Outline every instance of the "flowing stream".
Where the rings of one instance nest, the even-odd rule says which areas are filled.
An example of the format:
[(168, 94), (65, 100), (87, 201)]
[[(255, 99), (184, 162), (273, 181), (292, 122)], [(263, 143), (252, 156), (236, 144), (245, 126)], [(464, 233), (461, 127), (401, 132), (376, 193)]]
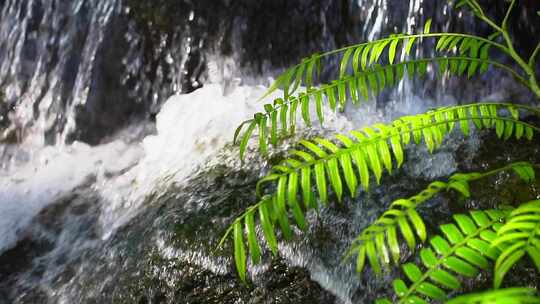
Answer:
[[(264, 107), (258, 100), (277, 73), (311, 53), (400, 32), (420, 31), (425, 20), (433, 18), (433, 30), (462, 31), (485, 34), (490, 31), (467, 14), (455, 11), (447, 1), (397, 0), (317, 1), (270, 0), (266, 1), (165, 0), (153, 1), (135, 0), (0, 0), (0, 303), (367, 303), (386, 294), (394, 274), (379, 278), (368, 273), (357, 276), (353, 264), (340, 261), (352, 239), (384, 210), (393, 199), (414, 194), (433, 179), (445, 177), (458, 170), (477, 169), (513, 158), (535, 158), (537, 148), (505, 149), (494, 158), (484, 146), (485, 136), (450, 136), (442, 149), (430, 156), (425, 147), (407, 148), (407, 164), (379, 186), (338, 208), (324, 208), (319, 215), (309, 214), (309, 232), (296, 231), (295, 240), (279, 244), (280, 259), (272, 259), (266, 251), (263, 264), (248, 268), (252, 285), (241, 285), (233, 269), (230, 244), (220, 251), (214, 251), (219, 239), (236, 215), (255, 201), (254, 185), (272, 164), (250, 149), (247, 162), (240, 162), (237, 149), (230, 144), (236, 126)], [(480, 99), (527, 101), (531, 96), (500, 71), (492, 70), (475, 81), (429, 77), (419, 80), (404, 79), (395, 89), (385, 91), (379, 98), (337, 114), (326, 108), (325, 126), (298, 132), (305, 135), (339, 133), (439, 106)], [(520, 47), (529, 50), (527, 34), (539, 30), (540, 25), (528, 23), (534, 3), (523, 8), (511, 21), (520, 31), (517, 36)], [(420, 211), (429, 217), (430, 230), (450, 213), (452, 196), (436, 199)], [(324, 78), (337, 69), (337, 61), (324, 68)], [(496, 4), (488, 10), (499, 17), (505, 10)], [(416, 52), (427, 54), (432, 52), (428, 46)]]

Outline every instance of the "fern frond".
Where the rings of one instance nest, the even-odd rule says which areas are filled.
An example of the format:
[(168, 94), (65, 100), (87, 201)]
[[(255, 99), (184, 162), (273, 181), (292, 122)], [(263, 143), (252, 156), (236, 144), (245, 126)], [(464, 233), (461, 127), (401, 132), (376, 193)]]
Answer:
[[(433, 182), (425, 189), (416, 195), (406, 199), (398, 199), (391, 204), (389, 209), (372, 224), (367, 227), (354, 241), (346, 257), (357, 254), (356, 268), (357, 272), (361, 272), (366, 264), (366, 258), (375, 273), (381, 273), (381, 265), (387, 267), (393, 262), (397, 265), (401, 256), (400, 243), (398, 239), (398, 229), (411, 252), (415, 250), (418, 241), (423, 243), (426, 238), (425, 222), (416, 211), (417, 207), (442, 191), (451, 189), (457, 191), (466, 197), (470, 197), (469, 188), (470, 182), (491, 176), (503, 171), (513, 171), (526, 182), (530, 182), (534, 177), (533, 165), (525, 162), (517, 162), (488, 172), (457, 173), (451, 176), (447, 182), (437, 181)], [(415, 232), (418, 238), (415, 237)]]
[[(451, 50), (462, 41), (467, 40), (468, 42), (473, 41), (480, 45), (486, 44), (492, 47), (499, 49), (505, 53), (509, 53), (507, 47), (488, 39), (474, 35), (459, 33), (429, 33), (429, 28), (425, 25), (423, 33), (417, 34), (399, 34), (368, 42), (349, 46), (324, 53), (319, 54), (315, 54), (308, 58), (303, 59), (300, 63), (288, 69), (282, 74), (277, 79), (261, 99), (265, 98), (275, 90), (280, 89), (284, 90), (284, 100), (288, 99), (300, 86), (304, 86), (309, 89), (313, 84), (313, 79), (318, 77), (317, 70), (312, 67), (320, 67), (322, 60), (327, 57), (336, 56), (341, 56), (340, 69), (340, 78), (346, 74), (349, 67), (351, 65), (352, 71), (356, 72), (361, 69), (364, 70), (384, 58), (389, 64), (393, 63), (397, 53), (401, 51), (404, 55), (409, 55), (414, 45), (429, 38), (435, 39), (439, 45), (441, 39), (447, 40), (452, 39), (453, 43), (448, 43), (448, 49)], [(438, 50), (444, 50), (440, 46)], [(454, 42), (453, 39), (460, 38)], [(386, 52), (388, 56), (383, 56)]]
[[(506, 224), (498, 231), (496, 240), (491, 245), (502, 249), (502, 253), (497, 260), (495, 266), (494, 288), (499, 288), (507, 272), (520, 260), (527, 254), (534, 263), (538, 271), (540, 271), (540, 200), (536, 200), (522, 205), (511, 213)], [(534, 174), (534, 171), (530, 172), (526, 175)]]
[(457, 297), (446, 302), (448, 304), (506, 304), (510, 303), (517, 304), (521, 304), (540, 303), (540, 298), (535, 288), (514, 287), (510, 288), (495, 290), (491, 290), (483, 292), (465, 295)]
[(396, 303), (428, 303), (424, 298), (442, 301), (446, 300), (448, 291), (457, 290), (462, 286), (458, 277), (462, 276), (469, 277), (475, 277), (481, 269), (486, 271), (490, 266), (490, 261), (495, 260), (499, 254), (498, 249), (490, 247), (490, 243), (496, 238), (496, 232), (501, 226), (507, 215), (507, 211), (495, 210), (487, 211), (473, 211), (468, 215), (454, 215), (455, 224), (445, 224), (440, 226), (443, 235), (433, 237), (430, 241), (431, 246), (424, 248), (420, 251), (420, 256), (425, 272), (413, 263), (408, 263), (401, 267), (410, 285), (403, 280), (399, 279), (394, 280), (393, 287), (398, 299)]
[[(301, 120), (309, 127), (312, 123), (312, 117), (316, 117), (322, 126), (325, 118), (322, 109), (326, 103), (332, 111), (343, 110), (350, 99), (353, 105), (368, 100), (370, 95), (375, 96), (387, 87), (396, 86), (407, 72), (411, 78), (416, 74), (423, 78), (429, 64), (436, 65), (440, 75), (448, 73), (452, 75), (462, 75), (467, 71), (467, 76), (471, 77), (478, 73), (485, 73), (489, 66), (498, 67), (508, 72), (526, 85), (527, 81), (517, 74), (512, 68), (500, 63), (488, 59), (488, 50), (490, 45), (486, 44), (482, 46), (475, 40), (467, 38), (462, 40), (458, 37), (446, 45), (442, 38), (443, 44), (436, 46), (441, 50), (448, 50), (454, 48), (454, 41), (462, 41), (460, 48), (463, 53), (471, 52), (471, 58), (468, 54), (452, 57), (439, 57), (409, 60), (399, 63), (382, 66), (374, 65), (357, 72), (350, 76), (343, 76), (329, 84), (324, 84), (316, 88), (311, 88), (297, 96), (275, 99), (273, 103), (264, 105), (265, 112), (256, 113), (253, 119), (243, 122), (236, 130), (233, 142), (237, 143), (239, 139), (240, 155), (242, 159), (249, 140), (255, 133), (259, 138), (259, 148), (262, 153), (266, 154), (269, 143), (276, 147), (280, 139), (294, 134), (297, 121), (296, 117), (300, 114)], [(315, 114), (311, 106), (315, 102)]]
[[(259, 181), (257, 188), (258, 197), (262, 196), (262, 186), (269, 182), (275, 183), (284, 178), (284, 184), (291, 174), (304, 174), (308, 177), (313, 177), (321, 186), (317, 185), (320, 200), (326, 204), (328, 193), (324, 181), (328, 180), (339, 201), (343, 193), (342, 185), (344, 181), (351, 195), (355, 195), (358, 184), (362, 185), (366, 190), (369, 186), (369, 178), (372, 174), (379, 183), (384, 169), (390, 172), (395, 168), (399, 168), (404, 161), (404, 152), (403, 147), (411, 143), (411, 138), (417, 145), (423, 141), (431, 152), (442, 144), (443, 139), (459, 125), (462, 133), (469, 136), (471, 123), (480, 129), (485, 128), (495, 129), (498, 136), (503, 139), (507, 139), (511, 137), (532, 139), (534, 132), (540, 129), (530, 124), (519, 120), (519, 110), (526, 111), (540, 116), (538, 109), (520, 105), (488, 103), (466, 105), (447, 107), (425, 113), (412, 116), (404, 116), (390, 124), (376, 124), (351, 133), (351, 137), (339, 134), (334, 141), (318, 138), (312, 141), (304, 140), (300, 141), (301, 148), (290, 152), (292, 156), (273, 168), (268, 176)], [(356, 165), (358, 174), (351, 168)], [(308, 202), (304, 198), (304, 205), (309, 206)], [(503, 113), (511, 113), (508, 117)], [(307, 189), (302, 189), (307, 193)]]
[[(525, 137), (532, 139), (534, 132), (540, 129), (534, 126), (519, 120), (519, 111), (527, 111), (536, 113), (536, 109), (518, 105), (504, 104), (473, 104), (469, 105), (448, 107), (418, 115), (403, 117), (389, 125), (379, 124), (351, 132), (351, 137), (337, 134), (335, 142), (316, 137), (313, 141), (303, 140), (299, 142), (302, 148), (290, 151), (292, 156), (272, 168), (269, 174), (258, 182), (256, 192), (261, 201), (248, 209), (246, 213), (259, 211), (261, 223), (263, 216), (267, 218), (263, 231), (271, 249), (276, 252), (275, 234), (278, 226), (287, 240), (293, 235), (289, 216), (293, 217), (296, 224), (301, 230), (306, 228), (305, 213), (310, 209), (319, 209), (321, 204), (328, 205), (331, 190), (339, 203), (347, 192), (350, 197), (356, 197), (358, 188), (368, 189), (372, 176), (379, 184), (384, 170), (389, 171), (400, 167), (404, 160), (404, 146), (409, 144), (412, 139), (417, 144), (423, 141), (431, 152), (442, 144), (443, 138), (459, 125), (464, 134), (469, 135), (469, 124), (476, 124), (478, 128), (495, 128), (498, 135), (504, 139), (514, 136), (518, 138)], [(459, 180), (449, 182), (448, 187), (462, 192), (466, 190)], [(239, 256), (237, 261), (244, 262), (244, 253), (238, 250)], [(271, 194), (263, 194), (271, 183)], [(221, 242), (232, 232), (232, 228), (227, 231)], [(245, 216), (241, 216), (234, 222), (243, 221)], [(506, 112), (509, 116), (502, 116)]]

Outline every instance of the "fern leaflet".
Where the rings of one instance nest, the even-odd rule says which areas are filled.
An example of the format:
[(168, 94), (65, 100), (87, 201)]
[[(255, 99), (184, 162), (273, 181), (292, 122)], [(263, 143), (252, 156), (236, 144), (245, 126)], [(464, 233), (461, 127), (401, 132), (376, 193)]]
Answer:
[(469, 294), (457, 297), (446, 302), (448, 304), (506, 304), (510, 303), (517, 304), (521, 304), (540, 303), (540, 298), (537, 294), (537, 290), (533, 288), (516, 287), (510, 288), (495, 290), (491, 290), (479, 293)]
[[(536, 200), (522, 205), (511, 213), (508, 221), (498, 232), (497, 238), (492, 245), (502, 249), (502, 253), (497, 260), (495, 267), (495, 272), (494, 285), (496, 289), (501, 285), (505, 275), (510, 269), (516, 263), (527, 253), (537, 268), (540, 272), (540, 200)], [(534, 175), (534, 171), (522, 172), (528, 176)]]
[(367, 260), (375, 273), (381, 273), (381, 264), (386, 267), (393, 262), (398, 265), (401, 254), (397, 232), (400, 231), (410, 250), (415, 251), (417, 240), (414, 234), (418, 236), (420, 242), (424, 242), (426, 238), (426, 230), (424, 221), (416, 211), (417, 207), (442, 191), (452, 189), (466, 197), (470, 197), (469, 183), (476, 180), (491, 176), (503, 171), (512, 170), (526, 182), (530, 182), (534, 177), (534, 170), (531, 164), (524, 162), (516, 162), (501, 168), (481, 173), (474, 172), (465, 174), (457, 173), (450, 177), (448, 182), (436, 181), (431, 183), (426, 189), (414, 196), (407, 199), (398, 199), (391, 204), (389, 210), (385, 212), (372, 224), (367, 227), (354, 241), (347, 255), (357, 254), (357, 271), (361, 273)]
[[(409, 286), (404, 280), (398, 279), (394, 280), (393, 287), (398, 299), (396, 303), (428, 303), (424, 298), (442, 301), (447, 299), (447, 290), (457, 290), (462, 286), (457, 276), (475, 277), (480, 269), (487, 270), (490, 266), (490, 260), (495, 260), (499, 254), (498, 249), (490, 247), (491, 242), (496, 238), (496, 231), (504, 224), (500, 223), (506, 218), (507, 212), (499, 210), (490, 210), (488, 211), (473, 211), (468, 214), (454, 215), (455, 224), (447, 224), (439, 226), (443, 235), (433, 237), (430, 241), (430, 247), (423, 248), (420, 252), (421, 261), (426, 270), (422, 272), (419, 267), (412, 263), (403, 264), (402, 270), (409, 282)], [(378, 303), (391, 303), (386, 299)]]

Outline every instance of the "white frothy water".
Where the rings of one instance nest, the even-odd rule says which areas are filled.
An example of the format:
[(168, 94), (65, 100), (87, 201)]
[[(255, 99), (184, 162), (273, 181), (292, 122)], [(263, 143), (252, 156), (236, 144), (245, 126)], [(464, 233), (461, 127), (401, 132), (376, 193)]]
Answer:
[(114, 175), (131, 166), (140, 158), (142, 152), (140, 148), (129, 146), (119, 140), (111, 143), (97, 147), (91, 147), (85, 144), (77, 142), (70, 146), (64, 147), (46, 147), (33, 155), (31, 161), (18, 168), (0, 176), (0, 232), (0, 253), (14, 245), (20, 236), (20, 232), (29, 224), (32, 218), (48, 205), (78, 187), (91, 184), (96, 180), (105, 180), (107, 176)]

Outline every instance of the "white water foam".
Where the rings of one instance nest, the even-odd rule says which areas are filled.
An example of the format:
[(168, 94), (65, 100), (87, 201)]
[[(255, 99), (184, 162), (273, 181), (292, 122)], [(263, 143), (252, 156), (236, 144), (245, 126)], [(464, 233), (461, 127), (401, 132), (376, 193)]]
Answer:
[(140, 148), (127, 145), (120, 141), (116, 141), (97, 147), (91, 147), (85, 144), (76, 142), (68, 147), (46, 147), (35, 153), (30, 161), (22, 166), (0, 177), (0, 240), (0, 253), (14, 245), (21, 235), (20, 234), (30, 222), (32, 218), (48, 205), (78, 187), (92, 184), (94, 180), (106, 179), (106, 176), (114, 175), (131, 166), (140, 158), (142, 152)]
[[(268, 88), (261, 86), (224, 86), (220, 84), (208, 84), (193, 93), (173, 96), (164, 104), (156, 119), (157, 134), (146, 137), (143, 141), (145, 156), (138, 166), (128, 172), (114, 184), (103, 185), (102, 192), (112, 203), (106, 205), (102, 216), (103, 226), (108, 228), (110, 234), (133, 216), (146, 195), (152, 192), (167, 178), (167, 182), (181, 183), (193, 173), (198, 167), (203, 165), (232, 141), (236, 127), (259, 111), (263, 111), (264, 102), (258, 100)], [(349, 120), (325, 107), (325, 127), (334, 130), (346, 130), (352, 127)], [(314, 125), (317, 121), (314, 107), (311, 112)], [(279, 96), (283, 93), (277, 90), (270, 98)], [(303, 125), (298, 117), (298, 130), (302, 129)], [(118, 191), (123, 188), (127, 191)], [(224, 91), (228, 92), (225, 96)]]

